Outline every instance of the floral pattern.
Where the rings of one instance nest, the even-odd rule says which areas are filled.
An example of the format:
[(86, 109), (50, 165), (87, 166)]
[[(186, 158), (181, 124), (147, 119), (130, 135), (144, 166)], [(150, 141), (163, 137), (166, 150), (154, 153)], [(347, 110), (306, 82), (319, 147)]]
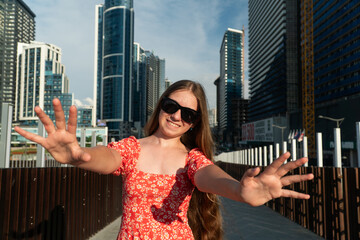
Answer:
[(196, 171), (203, 167), (213, 164), (199, 149), (193, 149), (187, 154), (185, 171), (171, 175), (147, 173), (137, 170), (136, 165), (141, 150), (139, 141), (134, 137), (130, 137), (117, 142), (109, 143), (108, 147), (117, 150), (122, 157), (122, 163), (119, 169), (114, 172), (115, 175), (122, 175), (123, 181), (123, 196), (122, 200), (123, 208), (123, 213), (120, 231), (117, 240), (131, 239), (135, 240), (142, 239), (147, 240), (184, 239), (188, 240), (194, 239), (192, 232), (188, 224), (187, 212), (192, 193), (194, 189), (194, 178)]

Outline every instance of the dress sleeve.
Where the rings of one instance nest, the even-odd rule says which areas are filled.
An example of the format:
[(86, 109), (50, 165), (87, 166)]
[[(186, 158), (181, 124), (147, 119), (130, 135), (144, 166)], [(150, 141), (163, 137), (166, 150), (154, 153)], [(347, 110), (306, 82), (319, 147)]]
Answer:
[(198, 170), (209, 165), (215, 164), (205, 156), (203, 152), (198, 149), (194, 149), (190, 151), (189, 155), (188, 166), (188, 171), (187, 169), (188, 176), (194, 186), (195, 184), (195, 179), (194, 181), (195, 174)]
[(113, 174), (118, 176), (122, 174), (126, 174), (134, 168), (136, 163), (136, 160), (139, 156), (139, 148), (137, 139), (134, 137), (130, 137), (121, 140), (117, 142), (113, 142), (109, 143), (107, 147), (116, 150), (121, 156), (122, 160), (121, 164), (118, 169), (113, 172)]

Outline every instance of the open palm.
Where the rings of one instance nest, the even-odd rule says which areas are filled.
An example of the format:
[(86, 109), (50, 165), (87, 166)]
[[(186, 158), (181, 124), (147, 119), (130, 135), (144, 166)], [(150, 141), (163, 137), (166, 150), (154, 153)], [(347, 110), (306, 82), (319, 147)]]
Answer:
[(309, 180), (313, 178), (313, 174), (301, 175), (295, 175), (285, 176), (289, 171), (301, 166), (307, 162), (307, 158), (303, 158), (283, 164), (289, 157), (290, 153), (287, 152), (279, 157), (260, 174), (260, 168), (255, 168), (247, 170), (240, 182), (240, 186), (239, 187), (241, 196), (243, 201), (253, 206), (258, 206), (263, 204), (272, 199), (280, 197), (287, 197), (303, 199), (309, 199), (309, 195), (282, 188), (293, 183)]
[(64, 113), (59, 99), (54, 99), (53, 102), (56, 124), (56, 128), (51, 119), (44, 112), (39, 106), (35, 107), (35, 111), (40, 120), (43, 124), (48, 135), (46, 138), (33, 133), (28, 132), (24, 130), (19, 127), (15, 127), (15, 131), (26, 138), (41, 145), (48, 150), (51, 155), (59, 162), (65, 164), (72, 164), (79, 160), (86, 161), (90, 159), (90, 155), (85, 153), (81, 148), (78, 143), (76, 136), (77, 116), (77, 110), (75, 106), (71, 106), (69, 110), (69, 114), (68, 125), (66, 129), (66, 123)]

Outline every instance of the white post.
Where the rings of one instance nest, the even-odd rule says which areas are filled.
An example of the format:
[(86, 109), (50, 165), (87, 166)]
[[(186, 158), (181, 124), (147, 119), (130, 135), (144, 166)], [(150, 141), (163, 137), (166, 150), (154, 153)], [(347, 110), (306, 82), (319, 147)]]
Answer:
[(84, 128), (81, 129), (80, 145), (81, 147), (85, 147), (86, 145), (86, 129)]
[(334, 146), (335, 144), (334, 153), (334, 167), (336, 167), (340, 168), (342, 164), (341, 163), (341, 135), (340, 128), (335, 128), (334, 131)]
[(251, 165), (254, 166), (255, 165), (254, 158), (254, 150), (255, 149), (251, 148)]
[(317, 166), (319, 167), (323, 167), (323, 149), (322, 138), (322, 134), (323, 133), (320, 132), (316, 133), (317, 141)]
[(291, 146), (291, 158), (294, 162), (297, 158), (296, 147), (296, 141), (297, 141), (296, 139), (292, 139)]
[(263, 166), (262, 163), (262, 147), (259, 147), (259, 165), (257, 166)]
[(263, 166), (267, 166), (267, 148), (268, 147), (264, 146), (264, 159), (263, 164), (264, 162)]
[(280, 154), (280, 147), (279, 143), (276, 143), (275, 154), (275, 159), (279, 158)]
[(273, 153), (273, 145), (270, 145), (269, 148), (269, 164), (272, 164), (274, 158)]
[(107, 135), (103, 135), (103, 146), (107, 146), (108, 142), (107, 144)]
[(254, 157), (255, 165), (256, 166), (258, 166), (258, 148), (256, 147), (254, 151), (255, 151)]
[(92, 132), (91, 146), (94, 147), (97, 145), (96, 132), (95, 130), (93, 131)]
[(245, 158), (245, 165), (249, 165), (249, 159), (248, 161), (249, 157), (249, 151), (250, 150), (246, 149), (244, 154)]
[(287, 152), (287, 142), (285, 141), (283, 142), (282, 151), (283, 149), (282, 154), (283, 154)]
[[(45, 149), (39, 144), (37, 144), (36, 164), (36, 167), (45, 167)], [(44, 126), (41, 121), (38, 121), (38, 135), (42, 137), (45, 137), (45, 130)]]
[[(307, 136), (304, 136), (303, 139), (303, 157), (308, 157), (308, 147)], [(308, 162), (307, 162), (303, 165), (306, 167), (308, 167)]]
[(0, 145), (0, 168), (9, 168), (10, 166), (10, 162), (11, 142), (12, 120), (13, 112), (13, 107), (11, 104), (7, 103), (2, 103), (1, 124)]
[(360, 122), (356, 122), (356, 128), (357, 144), (357, 156), (358, 158), (357, 167), (360, 168)]

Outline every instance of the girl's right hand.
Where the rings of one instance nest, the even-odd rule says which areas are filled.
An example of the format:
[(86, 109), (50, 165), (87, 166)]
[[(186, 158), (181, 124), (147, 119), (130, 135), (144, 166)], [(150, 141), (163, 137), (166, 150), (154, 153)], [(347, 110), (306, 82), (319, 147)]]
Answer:
[(45, 138), (36, 134), (28, 132), (21, 128), (16, 126), (14, 130), (24, 137), (43, 146), (53, 156), (55, 160), (63, 164), (71, 164), (76, 165), (79, 163), (89, 161), (91, 157), (90, 154), (85, 152), (79, 145), (76, 137), (77, 115), (77, 110), (75, 106), (71, 106), (69, 110), (69, 114), (68, 125), (66, 129), (66, 124), (64, 112), (62, 108), (61, 103), (59, 99), (55, 98), (53, 101), (53, 106), (55, 115), (56, 127), (53, 123), (49, 116), (45, 114), (43, 110), (38, 106), (34, 109), (36, 113), (40, 120), (43, 124), (48, 136)]

